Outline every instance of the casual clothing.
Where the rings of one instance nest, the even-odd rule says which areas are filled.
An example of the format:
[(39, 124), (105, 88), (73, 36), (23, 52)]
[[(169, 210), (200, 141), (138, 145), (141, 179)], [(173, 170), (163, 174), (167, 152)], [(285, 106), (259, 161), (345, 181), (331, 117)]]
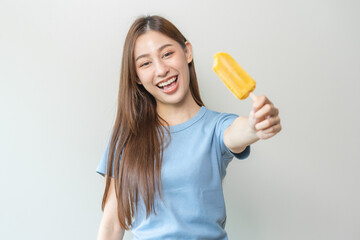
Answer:
[[(155, 202), (156, 215), (152, 213), (147, 219), (145, 206), (141, 199), (135, 213), (135, 218), (132, 224), (133, 239), (208, 239), (227, 239), (227, 235), (224, 229), (226, 220), (225, 205), (222, 186), (222, 181), (226, 174), (226, 169), (229, 163), (233, 158), (244, 159), (248, 157), (250, 150), (250, 145), (241, 154), (233, 154), (225, 145), (223, 141), (223, 135), (226, 128), (238, 117), (234, 114), (217, 113), (202, 106), (195, 116), (182, 124), (170, 126), (171, 142), (163, 152), (162, 174), (161, 173), (163, 199)], [(106, 174), (108, 146), (97, 169), (99, 174)]]

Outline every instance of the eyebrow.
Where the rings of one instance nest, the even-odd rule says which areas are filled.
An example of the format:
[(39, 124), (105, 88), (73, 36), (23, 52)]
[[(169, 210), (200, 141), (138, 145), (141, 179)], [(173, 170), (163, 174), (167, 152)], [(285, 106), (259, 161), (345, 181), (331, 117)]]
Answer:
[[(163, 49), (169, 46), (174, 46), (171, 44), (165, 44), (161, 46), (158, 50), (158, 52), (162, 51)], [(141, 58), (149, 56), (149, 54), (145, 54), (138, 56), (135, 60), (135, 62), (139, 60)]]

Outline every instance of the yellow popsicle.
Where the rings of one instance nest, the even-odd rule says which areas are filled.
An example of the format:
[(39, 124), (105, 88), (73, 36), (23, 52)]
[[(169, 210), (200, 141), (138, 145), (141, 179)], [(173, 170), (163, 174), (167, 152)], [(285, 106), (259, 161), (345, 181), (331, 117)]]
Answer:
[(213, 69), (223, 82), (237, 98), (241, 99), (246, 99), (251, 92), (255, 89), (256, 83), (253, 79), (229, 54), (223, 52), (219, 52), (214, 55), (214, 60)]

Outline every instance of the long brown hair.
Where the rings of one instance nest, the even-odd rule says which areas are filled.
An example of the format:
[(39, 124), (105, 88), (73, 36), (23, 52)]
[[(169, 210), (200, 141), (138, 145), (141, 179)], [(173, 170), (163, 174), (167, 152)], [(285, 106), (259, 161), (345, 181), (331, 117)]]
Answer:
[[(115, 189), (118, 205), (118, 216), (121, 227), (127, 230), (130, 228), (139, 199), (142, 198), (146, 207), (146, 212), (147, 218), (153, 211), (155, 214), (154, 201), (157, 195), (161, 198), (161, 168), (163, 151), (170, 139), (165, 137), (170, 136), (168, 127), (162, 127), (164, 120), (157, 114), (155, 98), (151, 94), (147, 92), (143, 86), (137, 83), (137, 78), (135, 66), (134, 49), (137, 38), (143, 34), (151, 30), (157, 31), (175, 40), (185, 49), (186, 38), (181, 33), (171, 22), (159, 16), (147, 16), (138, 18), (132, 25), (129, 30), (124, 44), (118, 98), (118, 106), (115, 123), (111, 135), (108, 158), (107, 176), (113, 176), (115, 179)], [(199, 91), (193, 60), (188, 64), (190, 76), (190, 90), (193, 98), (199, 106), (203, 106)], [(104, 208), (110, 184), (110, 177), (106, 177), (106, 184), (102, 204), (102, 211)], [(163, 131), (167, 131), (167, 135)]]

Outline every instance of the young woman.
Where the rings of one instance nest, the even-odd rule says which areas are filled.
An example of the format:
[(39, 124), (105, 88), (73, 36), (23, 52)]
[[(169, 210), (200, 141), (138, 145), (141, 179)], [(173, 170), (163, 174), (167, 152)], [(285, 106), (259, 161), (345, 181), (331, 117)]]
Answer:
[(219, 113), (205, 108), (200, 97), (192, 53), (192, 46), (173, 24), (160, 16), (149, 16), (137, 19), (130, 28), (125, 41), (123, 52), (117, 114), (111, 137), (102, 159), (97, 169), (99, 173), (106, 176), (106, 184), (102, 206), (104, 212), (99, 228), (98, 239), (122, 239), (125, 230), (131, 229), (135, 239), (227, 239), (225, 228), (226, 214), (222, 186), (222, 181), (226, 173), (226, 167), (233, 157), (244, 160), (249, 154), (251, 144), (261, 139), (267, 139), (278, 133), (281, 129), (278, 110), (265, 96), (253, 97), (253, 108), (248, 118), (230, 114)]

